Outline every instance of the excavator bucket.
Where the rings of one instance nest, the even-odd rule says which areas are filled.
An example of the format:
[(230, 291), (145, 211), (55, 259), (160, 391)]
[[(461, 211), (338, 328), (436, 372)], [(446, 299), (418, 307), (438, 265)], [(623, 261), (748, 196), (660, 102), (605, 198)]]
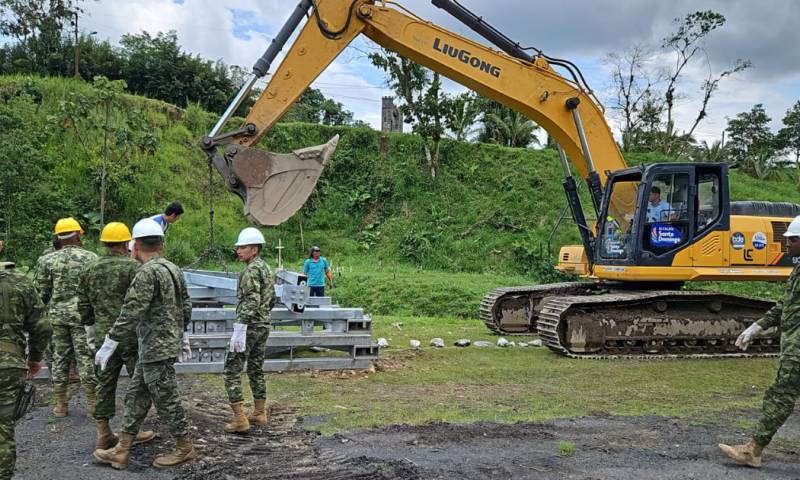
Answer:
[(232, 172), (239, 181), (239, 186), (244, 188), (244, 213), (250, 221), (261, 226), (276, 226), (286, 221), (302, 207), (312, 192), (325, 166), (333, 155), (338, 144), (339, 136), (335, 135), (327, 144), (297, 150), (288, 154), (277, 154), (237, 145), (230, 165)]

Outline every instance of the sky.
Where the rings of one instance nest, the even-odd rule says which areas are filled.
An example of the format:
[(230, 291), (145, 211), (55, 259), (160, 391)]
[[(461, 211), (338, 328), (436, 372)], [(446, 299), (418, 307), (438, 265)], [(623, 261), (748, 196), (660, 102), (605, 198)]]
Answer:
[[(678, 130), (688, 129), (697, 111), (701, 97), (700, 85), (710, 72), (719, 72), (739, 59), (748, 59), (754, 64), (752, 68), (723, 81), (708, 108), (708, 116), (695, 132), (698, 140), (712, 141), (720, 137), (729, 119), (761, 102), (772, 119), (772, 128), (777, 131), (786, 112), (800, 97), (800, 0), (671, 0), (563, 0), (556, 2), (541, 0), (460, 0), (463, 4), (520, 44), (534, 46), (551, 56), (568, 59), (580, 67), (588, 82), (607, 106), (611, 104), (611, 76), (606, 57), (609, 52), (620, 52), (637, 44), (653, 46), (657, 51), (663, 37), (674, 29), (672, 20), (694, 11), (710, 9), (723, 14), (728, 22), (703, 45), (709, 61), (698, 61), (689, 67), (679, 88), (686, 96), (677, 103), (676, 114)], [(81, 30), (96, 31), (99, 38), (117, 43), (123, 34), (175, 30), (183, 49), (210, 59), (249, 68), (262, 53), (296, 5), (296, 0), (88, 0), (85, 4), (87, 12), (81, 20)], [(365, 55), (378, 47), (367, 39), (357, 39), (313, 84), (327, 96), (339, 101), (358, 118), (379, 129), (381, 96), (391, 95), (382, 72), (370, 65)], [(471, 38), (477, 38), (469, 29), (426, 0), (406, 0), (401, 3), (419, 16), (447, 29)], [(449, 93), (459, 93), (467, 90), (449, 80), (444, 86)], [(619, 120), (613, 111), (607, 110), (607, 117), (613, 129), (618, 133)], [(666, 56), (660, 54), (652, 68), (666, 68)]]

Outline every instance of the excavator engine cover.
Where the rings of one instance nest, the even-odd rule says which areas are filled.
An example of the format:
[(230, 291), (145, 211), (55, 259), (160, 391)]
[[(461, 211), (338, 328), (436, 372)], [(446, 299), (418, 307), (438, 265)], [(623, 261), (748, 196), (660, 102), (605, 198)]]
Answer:
[(288, 154), (278, 154), (238, 145), (230, 145), (226, 148), (224, 158), (215, 155), (214, 162), (226, 178), (228, 188), (241, 196), (244, 202), (244, 213), (250, 221), (260, 226), (276, 226), (286, 221), (302, 207), (312, 192), (325, 166), (335, 152), (339, 138), (337, 134), (326, 144), (297, 150)]

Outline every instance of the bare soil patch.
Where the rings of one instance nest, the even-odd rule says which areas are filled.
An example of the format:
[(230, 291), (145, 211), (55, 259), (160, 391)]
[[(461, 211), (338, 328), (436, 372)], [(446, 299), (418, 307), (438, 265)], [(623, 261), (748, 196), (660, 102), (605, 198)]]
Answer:
[[(42, 403), (17, 426), (18, 462), (16, 479), (113, 480), (135, 479), (217, 480), (245, 479), (370, 480), (395, 479), (644, 479), (796, 479), (800, 456), (800, 415), (793, 416), (765, 457), (766, 465), (761, 471), (736, 466), (719, 453), (716, 443), (745, 441), (747, 436), (737, 424), (757, 416), (755, 411), (740, 412), (703, 422), (658, 416), (618, 417), (599, 414), (582, 418), (511, 424), (482, 423), (466, 424), (433, 423), (419, 426), (396, 425), (323, 436), (303, 428), (303, 421), (290, 406), (271, 405), (269, 426), (240, 435), (225, 434), (221, 425), (231, 417), (222, 392), (208, 391), (208, 386), (184, 376), (180, 378), (200, 459), (194, 463), (171, 471), (158, 471), (149, 465), (156, 454), (173, 447), (172, 440), (152, 411), (145, 426), (161, 432), (159, 440), (135, 447), (128, 471), (116, 471), (93, 461), (94, 422), (85, 416), (85, 399), (77, 392), (71, 402), (71, 415), (63, 420), (51, 417), (49, 406)], [(566, 442), (575, 446), (573, 456), (562, 456), (559, 444)], [(42, 385), (40, 401), (49, 399), (47, 385)], [(121, 398), (118, 416), (112, 424), (118, 426), (121, 415)]]

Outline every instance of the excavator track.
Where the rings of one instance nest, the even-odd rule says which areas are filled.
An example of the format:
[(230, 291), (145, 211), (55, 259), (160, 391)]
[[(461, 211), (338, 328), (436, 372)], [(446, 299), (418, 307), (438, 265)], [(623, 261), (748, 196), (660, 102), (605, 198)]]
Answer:
[(488, 293), (481, 302), (479, 315), (481, 319), (493, 333), (505, 335), (529, 335), (536, 334), (537, 318), (537, 309), (539, 304), (545, 297), (557, 295), (569, 295), (584, 294), (594, 291), (599, 288), (598, 284), (582, 282), (564, 282), (551, 284), (498, 288)]
[(768, 330), (754, 340), (746, 353), (740, 351), (733, 345), (738, 335), (772, 306), (772, 302), (718, 293), (699, 291), (619, 291), (590, 295), (566, 295), (545, 297), (538, 304), (537, 331), (544, 344), (554, 352), (571, 358), (594, 359), (724, 358), (778, 356), (781, 340), (775, 328)]

